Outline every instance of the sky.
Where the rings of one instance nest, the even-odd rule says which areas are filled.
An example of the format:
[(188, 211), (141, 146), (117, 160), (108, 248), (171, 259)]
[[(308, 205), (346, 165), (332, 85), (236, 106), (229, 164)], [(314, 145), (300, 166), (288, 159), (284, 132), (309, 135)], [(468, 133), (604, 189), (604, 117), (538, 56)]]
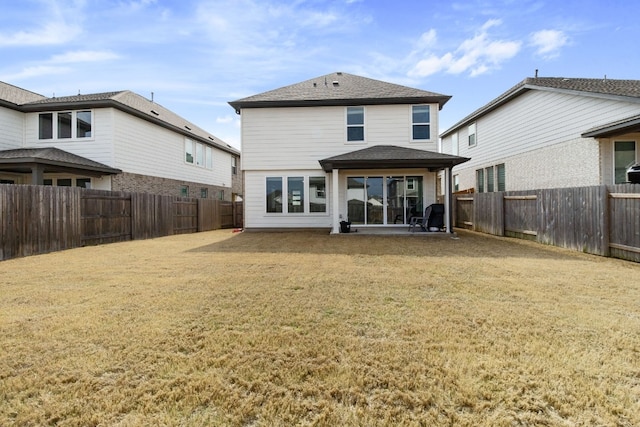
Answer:
[(83, 0), (0, 0), (0, 80), (48, 97), (131, 90), (166, 107), (240, 150), (240, 118), (227, 102), (339, 71), (453, 96), (440, 112), (440, 133), (538, 70), (539, 77), (564, 77), (640, 79), (640, 3), (633, 0), (472, 0), (446, 1), (422, 0)]

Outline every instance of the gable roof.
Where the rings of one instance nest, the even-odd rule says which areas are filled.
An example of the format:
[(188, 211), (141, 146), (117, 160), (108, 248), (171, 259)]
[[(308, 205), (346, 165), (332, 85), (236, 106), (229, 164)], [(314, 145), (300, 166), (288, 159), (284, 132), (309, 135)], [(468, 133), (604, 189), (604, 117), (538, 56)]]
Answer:
[(440, 137), (445, 137), (465, 125), (469, 124), (526, 92), (532, 90), (538, 90), (618, 100), (640, 103), (640, 80), (597, 79), (554, 77), (536, 77), (534, 78), (526, 78), (510, 89), (464, 118), (442, 133)]
[(0, 82), (0, 100), (10, 101), (13, 99), (21, 102), (14, 102), (14, 109), (24, 112), (58, 111), (72, 109), (104, 108), (109, 107), (116, 108), (129, 114), (194, 139), (232, 154), (239, 155), (239, 151), (223, 141), (157, 103), (128, 90), (47, 98), (4, 83)]
[(403, 168), (426, 168), (430, 170), (437, 170), (452, 167), (470, 160), (469, 158), (429, 151), (396, 146), (392, 145), (378, 145), (335, 156), (320, 160), (319, 162), (325, 172), (330, 172), (334, 169), (365, 169), (374, 168), (378, 169)]
[(43, 96), (26, 90), (0, 81), (0, 101), (5, 101), (13, 105), (5, 105), (9, 107), (15, 107), (21, 104), (37, 101), (46, 98)]
[(0, 170), (21, 173), (31, 173), (30, 166), (36, 164), (44, 166), (44, 172), (76, 171), (83, 174), (97, 176), (122, 173), (120, 169), (113, 168), (101, 163), (52, 147), (44, 148), (25, 148), (5, 150), (0, 151)]
[(401, 104), (437, 103), (440, 109), (452, 97), (436, 93), (341, 72), (335, 72), (298, 83), (237, 100), (228, 103), (238, 112), (243, 108), (289, 107), (360, 105)]

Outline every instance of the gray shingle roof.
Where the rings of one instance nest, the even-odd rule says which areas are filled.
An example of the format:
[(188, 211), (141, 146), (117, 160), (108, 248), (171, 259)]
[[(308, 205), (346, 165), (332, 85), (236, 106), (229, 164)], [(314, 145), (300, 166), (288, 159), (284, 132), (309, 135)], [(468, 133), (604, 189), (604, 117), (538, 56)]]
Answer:
[(340, 72), (336, 72), (311, 79), (298, 83), (237, 100), (228, 103), (237, 111), (244, 108), (310, 106), (327, 105), (355, 105), (430, 103), (438, 103), (440, 108), (451, 98), (450, 96), (368, 78)]
[(159, 104), (129, 90), (47, 98), (12, 86), (5, 83), (0, 82), (0, 99), (15, 103), (20, 111), (28, 112), (49, 111), (57, 111), (69, 109), (114, 107), (146, 120), (193, 138), (239, 156), (239, 151), (218, 138)]
[(30, 102), (47, 99), (43, 96), (9, 84), (4, 82), (0, 82), (0, 99), (8, 102), (12, 104), (19, 105)]
[(27, 148), (4, 150), (0, 151), (0, 165), (14, 162), (23, 163), (39, 163), (49, 165), (81, 169), (108, 174), (116, 174), (122, 171), (103, 164), (53, 147), (46, 147), (44, 148)]
[(436, 152), (389, 145), (376, 145), (347, 153), (330, 157), (319, 161), (321, 165), (326, 172), (341, 168), (352, 169), (375, 168), (427, 168), (435, 170), (454, 166), (470, 160), (469, 158), (457, 156)]
[(526, 78), (493, 100), (473, 112), (439, 135), (444, 137), (452, 133), (459, 128), (473, 121), (506, 103), (529, 90), (543, 90), (570, 93), (586, 96), (602, 97), (612, 99), (623, 99), (627, 101), (640, 102), (640, 80), (600, 79), (556, 77), (539, 77), (535, 78)]

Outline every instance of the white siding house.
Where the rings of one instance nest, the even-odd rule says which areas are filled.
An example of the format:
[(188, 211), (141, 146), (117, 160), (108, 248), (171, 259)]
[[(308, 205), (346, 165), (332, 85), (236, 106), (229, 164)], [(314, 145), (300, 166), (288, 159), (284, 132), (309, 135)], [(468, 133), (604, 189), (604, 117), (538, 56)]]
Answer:
[(443, 95), (343, 73), (334, 73), (229, 103), (242, 118), (242, 150), (245, 206), (244, 221), (246, 230), (277, 229), (327, 229), (337, 233), (343, 220), (359, 227), (406, 227), (411, 215), (419, 216), (429, 204), (436, 202), (436, 173), (468, 159), (437, 153), (438, 112), (450, 97)]
[(129, 91), (49, 98), (0, 82), (0, 180), (5, 183), (59, 185), (75, 185), (99, 189), (214, 198), (230, 200), (242, 192), (241, 176), (231, 166), (239, 163), (240, 152), (193, 124), (154, 102)]
[(469, 115), (441, 134), (443, 153), (455, 153), (472, 159), (468, 162), (453, 169), (454, 190), (464, 191), (472, 189), (477, 192), (507, 191), (585, 186), (618, 183), (626, 181), (625, 170), (638, 161), (640, 101), (640, 80), (545, 78), (535, 77), (524, 80), (486, 105)]

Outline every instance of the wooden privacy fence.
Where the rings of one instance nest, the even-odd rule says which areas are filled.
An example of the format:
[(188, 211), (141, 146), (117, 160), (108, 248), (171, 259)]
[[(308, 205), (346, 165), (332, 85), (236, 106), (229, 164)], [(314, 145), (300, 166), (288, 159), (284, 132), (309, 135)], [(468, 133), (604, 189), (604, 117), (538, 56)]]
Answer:
[(640, 262), (640, 185), (631, 184), (612, 186), (599, 186), (514, 192), (499, 192), (454, 196), (454, 222), (455, 226), (495, 235), (528, 239), (547, 244), (604, 256), (610, 256)]
[(208, 199), (196, 199), (148, 194), (89, 190), (81, 188), (1, 184), (0, 189), (0, 260), (49, 252), (83, 246), (152, 238), (175, 234), (190, 233), (225, 228), (242, 227), (242, 202), (230, 202)]

